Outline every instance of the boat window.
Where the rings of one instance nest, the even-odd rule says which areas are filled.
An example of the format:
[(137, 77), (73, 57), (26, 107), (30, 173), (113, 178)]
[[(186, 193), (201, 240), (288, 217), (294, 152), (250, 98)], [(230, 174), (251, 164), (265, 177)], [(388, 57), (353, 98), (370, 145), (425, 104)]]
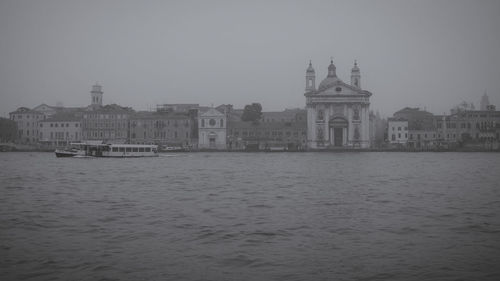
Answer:
[(113, 147), (112, 150), (114, 152), (118, 152), (118, 147)]
[(131, 152), (132, 150), (132, 148), (131, 147), (127, 147), (126, 150), (126, 152)]
[(133, 152), (138, 152), (138, 148), (136, 147), (134, 147), (133, 150)]
[(146, 147), (145, 150), (145, 152), (151, 152), (151, 148), (150, 147)]
[(139, 152), (144, 152), (144, 148), (142, 147), (140, 147), (139, 150)]
[(119, 150), (119, 152), (125, 152), (125, 148), (124, 147), (120, 147)]

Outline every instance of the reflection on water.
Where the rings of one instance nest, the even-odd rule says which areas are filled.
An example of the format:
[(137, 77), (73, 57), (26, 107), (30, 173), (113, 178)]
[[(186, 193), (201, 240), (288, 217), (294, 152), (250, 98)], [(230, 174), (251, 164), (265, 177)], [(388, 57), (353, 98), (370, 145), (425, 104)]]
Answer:
[(0, 275), (3, 280), (458, 280), (500, 280), (498, 261), (500, 254), (500, 211), (499, 174), (500, 154), (467, 153), (212, 153), (166, 154), (156, 158), (130, 159), (57, 159), (50, 153), (1, 153), (0, 158)]

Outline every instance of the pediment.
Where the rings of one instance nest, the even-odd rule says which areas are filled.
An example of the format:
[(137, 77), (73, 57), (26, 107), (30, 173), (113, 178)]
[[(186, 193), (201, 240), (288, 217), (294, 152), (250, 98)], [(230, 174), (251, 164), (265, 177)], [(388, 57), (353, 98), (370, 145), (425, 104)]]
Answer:
[(340, 80), (336, 82), (329, 85), (325, 88), (317, 91), (313, 94), (320, 95), (360, 95), (367, 96), (365, 95), (372, 96), (370, 95), (372, 94), (367, 91), (358, 88), (347, 84)]
[(224, 114), (213, 108), (211, 108), (205, 112), (201, 113), (200, 116), (201, 117), (209, 117), (220, 116), (224, 116)]

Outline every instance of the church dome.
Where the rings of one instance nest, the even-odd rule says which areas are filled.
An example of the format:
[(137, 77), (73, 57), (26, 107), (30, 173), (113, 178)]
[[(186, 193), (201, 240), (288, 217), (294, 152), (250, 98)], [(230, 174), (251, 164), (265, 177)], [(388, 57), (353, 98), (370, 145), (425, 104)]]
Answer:
[(334, 64), (332, 59), (331, 62), (328, 68), (328, 75), (320, 84), (318, 88), (320, 91), (330, 87), (340, 81), (336, 74), (336, 68)]
[(336, 77), (331, 77), (329, 76), (322, 80), (322, 81), (319, 85), (318, 90), (320, 91), (329, 88), (334, 85), (338, 83), (341, 80)]

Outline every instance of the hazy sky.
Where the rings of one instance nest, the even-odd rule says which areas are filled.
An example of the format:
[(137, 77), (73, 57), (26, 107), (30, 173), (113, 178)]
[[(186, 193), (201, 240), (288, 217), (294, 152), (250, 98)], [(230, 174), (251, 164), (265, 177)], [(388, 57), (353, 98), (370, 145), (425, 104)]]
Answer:
[(33, 107), (42, 103), (53, 105), (60, 102), (66, 106), (84, 106), (90, 104), (90, 88), (97, 80), (104, 88), (104, 103), (116, 103), (142, 110), (160, 103), (197, 103), (204, 105), (228, 103), (240, 108), (251, 102), (260, 102), (266, 111), (305, 106), (305, 72), (310, 59), (316, 71), (316, 84), (326, 77), (330, 56), (334, 59), (339, 77), (348, 83), (354, 59), (358, 60), (361, 71), (363, 88), (372, 92), (371, 107), (386, 116), (405, 106), (419, 106), (439, 115), (462, 101), (473, 102), (478, 108), (481, 97), (486, 89), (492, 103), (500, 107), (500, 1), (414, 0), (368, 1), (144, 1), (0, 0), (0, 112), (3, 116), (21, 106)]

